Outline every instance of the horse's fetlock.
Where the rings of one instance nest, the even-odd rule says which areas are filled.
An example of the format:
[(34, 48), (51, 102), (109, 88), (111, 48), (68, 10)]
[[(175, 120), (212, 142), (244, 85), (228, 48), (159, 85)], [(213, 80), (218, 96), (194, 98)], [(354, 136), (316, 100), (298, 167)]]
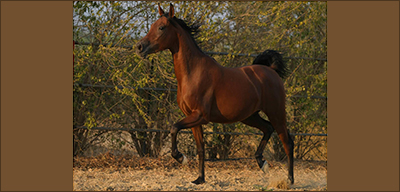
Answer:
[(259, 167), (260, 168), (261, 168), (265, 165), (263, 164), (267, 161), (262, 160), (262, 158), (257, 158), (256, 160)]
[[(183, 154), (176, 150), (177, 151), (173, 151), (171, 154), (172, 157), (180, 163), (184, 164), (187, 163), (187, 159)], [(186, 159), (186, 163), (185, 161)]]
[(171, 152), (171, 156), (176, 159), (177, 159), (181, 157), (182, 157), (182, 153), (181, 153), (177, 150), (175, 150)]
[(263, 155), (261, 154), (256, 154), (255, 157), (257, 159), (262, 159), (263, 157)]

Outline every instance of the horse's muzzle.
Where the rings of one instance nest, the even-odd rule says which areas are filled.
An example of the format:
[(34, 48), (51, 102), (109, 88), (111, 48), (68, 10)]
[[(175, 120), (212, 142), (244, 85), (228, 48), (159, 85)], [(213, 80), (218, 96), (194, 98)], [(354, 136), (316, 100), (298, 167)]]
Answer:
[(146, 46), (142, 40), (140, 41), (136, 44), (136, 51), (137, 55), (143, 58), (144, 59), (146, 58), (147, 54), (145, 51), (146, 47)]
[(144, 59), (146, 59), (147, 55), (152, 54), (150, 53), (154, 53), (154, 49), (152, 48), (155, 47), (151, 45), (149, 41), (145, 40), (140, 40), (136, 45), (136, 51), (137, 55), (143, 58)]

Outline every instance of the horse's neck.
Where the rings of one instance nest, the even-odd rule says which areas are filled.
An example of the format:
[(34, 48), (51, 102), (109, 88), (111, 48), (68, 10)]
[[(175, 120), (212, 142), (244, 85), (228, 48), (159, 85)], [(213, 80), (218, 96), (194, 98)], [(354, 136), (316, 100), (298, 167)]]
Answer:
[(171, 51), (173, 55), (175, 73), (179, 84), (183, 83), (181, 82), (191, 78), (191, 74), (194, 74), (196, 70), (202, 69), (201, 68), (200, 64), (201, 65), (205, 63), (199, 62), (207, 56), (202, 52), (201, 51), (189, 37), (180, 36), (178, 37), (179, 41), (179, 47), (177, 52), (175, 52)]

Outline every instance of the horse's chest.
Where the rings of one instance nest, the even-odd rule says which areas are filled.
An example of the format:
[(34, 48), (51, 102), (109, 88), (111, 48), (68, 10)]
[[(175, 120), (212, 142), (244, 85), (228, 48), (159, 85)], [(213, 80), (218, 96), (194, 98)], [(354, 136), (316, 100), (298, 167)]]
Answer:
[(179, 92), (178, 93), (177, 98), (178, 104), (181, 110), (186, 114), (190, 114), (192, 110), (200, 109), (202, 106), (202, 101), (204, 97), (203, 94), (197, 93), (196, 92), (189, 89), (190, 90), (186, 90), (184, 89)]
[(198, 106), (197, 99), (193, 97), (191, 97), (186, 94), (181, 94), (183, 95), (178, 96), (178, 104), (181, 110), (186, 114), (190, 114), (190, 112), (196, 109), (196, 106)]

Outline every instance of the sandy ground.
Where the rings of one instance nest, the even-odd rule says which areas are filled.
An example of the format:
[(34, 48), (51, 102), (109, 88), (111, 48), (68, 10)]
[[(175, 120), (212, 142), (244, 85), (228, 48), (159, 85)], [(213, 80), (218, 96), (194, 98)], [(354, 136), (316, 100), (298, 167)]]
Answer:
[(287, 176), (287, 170), (285, 164), (280, 162), (269, 162), (270, 168), (268, 173), (262, 172), (257, 166), (255, 160), (247, 160), (216, 162), (205, 162), (206, 183), (201, 185), (194, 185), (190, 181), (197, 179), (197, 159), (190, 159), (188, 165), (181, 165), (177, 163), (171, 158), (167, 156), (159, 158), (119, 157), (108, 154), (94, 158), (74, 158), (73, 176), (74, 190), (79, 191), (83, 190), (98, 191), (144, 191), (148, 190), (152, 191), (157, 190), (173, 191), (177, 190), (182, 191), (192, 190), (209, 191), (249, 191), (284, 190), (302, 191), (319, 190), (327, 190), (327, 162), (317, 162), (295, 161), (295, 184), (289, 186), (286, 182)]

